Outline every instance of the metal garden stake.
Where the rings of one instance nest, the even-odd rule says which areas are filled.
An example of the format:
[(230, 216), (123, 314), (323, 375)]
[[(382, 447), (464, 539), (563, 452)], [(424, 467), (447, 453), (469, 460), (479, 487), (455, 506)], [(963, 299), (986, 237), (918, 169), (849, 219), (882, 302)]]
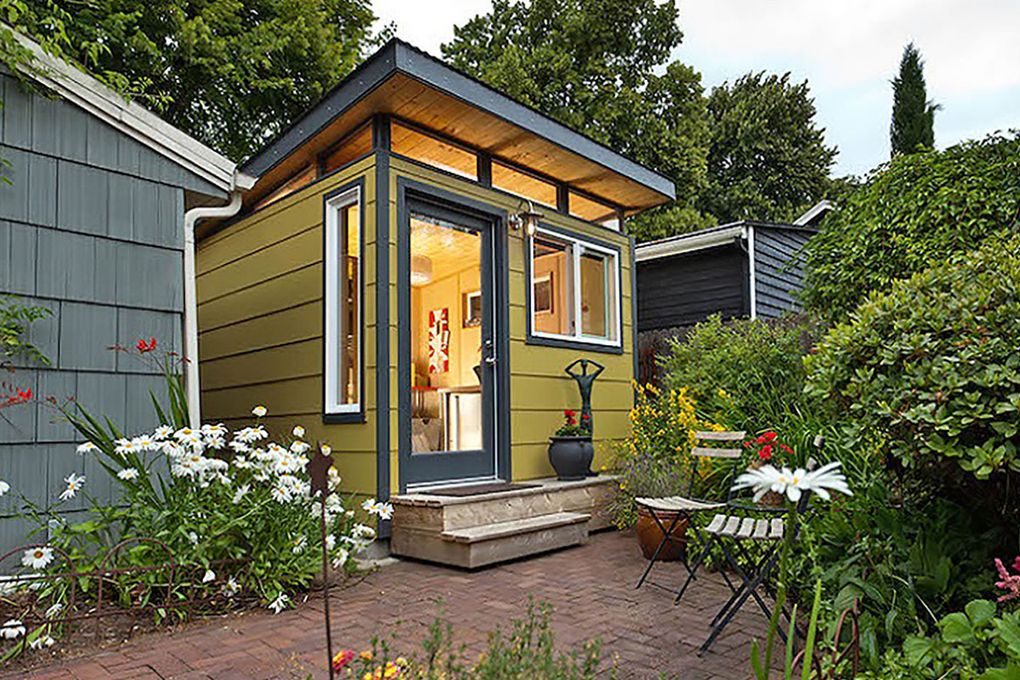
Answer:
[(327, 542), (327, 530), (325, 504), (328, 493), (328, 473), (332, 463), (329, 446), (319, 445), (316, 452), (312, 454), (306, 468), (310, 478), (311, 489), (314, 495), (318, 495), (320, 507), (320, 538), (322, 555), (324, 611), (327, 654), (327, 664), (330, 680), (334, 679), (329, 602), (330, 575)]

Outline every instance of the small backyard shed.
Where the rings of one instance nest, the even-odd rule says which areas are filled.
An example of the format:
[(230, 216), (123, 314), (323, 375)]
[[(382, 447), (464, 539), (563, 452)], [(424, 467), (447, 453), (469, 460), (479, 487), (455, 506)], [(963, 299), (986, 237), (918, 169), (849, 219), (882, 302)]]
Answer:
[[(0, 295), (17, 297), (17, 303), (46, 308), (51, 314), (31, 326), (29, 339), (50, 360), (48, 365), (21, 363), (0, 376), (11, 388), (33, 391), (34, 401), (6, 408), (0, 421), (0, 477), (42, 509), (53, 505), (69, 473), (85, 474), (90, 495), (108, 499), (114, 491), (95, 459), (77, 456), (74, 449), (81, 439), (46, 400), (51, 397), (61, 402), (73, 398), (93, 413), (107, 416), (131, 433), (156, 426), (148, 390), (160, 392), (162, 380), (155, 366), (110, 349), (114, 345), (133, 346), (139, 338), (156, 338), (160, 350), (184, 352), (188, 255), (185, 222), (191, 208), (209, 203), (219, 204), (247, 183), (232, 163), (134, 103), (129, 103), (87, 74), (44, 53), (31, 41), (18, 37), (36, 56), (34, 67), (18, 75), (0, 70), (0, 157), (6, 161), (0, 186)], [(16, 515), (17, 493), (0, 497), (0, 554), (23, 543), (34, 524)], [(85, 502), (81, 495), (53, 508), (61, 513), (82, 511)]]
[[(563, 421), (563, 409), (580, 407), (577, 385), (563, 371), (576, 358), (593, 359), (605, 367), (592, 392), (597, 466), (607, 455), (608, 442), (628, 434), (634, 372), (633, 240), (623, 231), (623, 218), (671, 200), (675, 190), (671, 181), (400, 41), (391, 40), (244, 166), (242, 171), (259, 177), (237, 219), (206, 223), (199, 231), (198, 272), (202, 400), (206, 419), (243, 422), (255, 403), (268, 407), (270, 428), (304, 425), (310, 438), (330, 443), (346, 489), (386, 499), (453, 485), (533, 480), (551, 476), (546, 440)], [(514, 530), (537, 535), (576, 521), (553, 511), (546, 522), (527, 507), (518, 515), (488, 521), (525, 521)], [(435, 533), (403, 541), (405, 551), (439, 536)]]

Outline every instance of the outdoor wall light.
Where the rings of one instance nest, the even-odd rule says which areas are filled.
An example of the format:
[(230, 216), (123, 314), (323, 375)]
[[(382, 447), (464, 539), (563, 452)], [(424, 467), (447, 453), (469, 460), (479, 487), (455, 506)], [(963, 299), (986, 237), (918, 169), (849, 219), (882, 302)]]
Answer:
[(544, 215), (536, 211), (532, 202), (527, 199), (522, 199), (518, 205), (518, 211), (510, 216), (508, 220), (511, 227), (516, 231), (526, 230), (527, 236), (535, 236), (539, 221)]

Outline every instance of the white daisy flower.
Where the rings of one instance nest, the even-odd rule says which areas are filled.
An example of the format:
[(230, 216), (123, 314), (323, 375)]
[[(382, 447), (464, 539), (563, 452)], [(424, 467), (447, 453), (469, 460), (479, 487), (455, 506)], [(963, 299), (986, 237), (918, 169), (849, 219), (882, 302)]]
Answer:
[(45, 569), (53, 560), (53, 549), (48, 546), (32, 548), (25, 550), (22, 559), (22, 564), (27, 567), (37, 570)]
[(210, 436), (206, 438), (205, 443), (207, 447), (216, 450), (222, 449), (225, 445), (225, 441), (222, 437), (216, 436)]
[(251, 413), (258, 418), (264, 417), (267, 413), (266, 407), (261, 405), (257, 405), (252, 409)]
[(281, 504), (286, 503), (292, 500), (292, 490), (282, 483), (278, 483), (271, 491), (271, 497)]
[(227, 580), (222, 587), (223, 592), (229, 596), (235, 595), (239, 592), (241, 588), (235, 577), (231, 576)]
[(207, 569), (204, 574), (202, 578), (202, 583), (207, 583), (215, 580), (216, 576), (213, 570)]
[(49, 635), (41, 636), (30, 642), (29, 645), (32, 649), (41, 649), (44, 647), (50, 647), (55, 644), (56, 640)]
[(63, 604), (58, 602), (49, 607), (45, 612), (45, 616), (47, 619), (51, 619), (55, 618), (62, 612), (64, 608)]
[(222, 424), (204, 424), (201, 429), (202, 433), (209, 436), (223, 437), (227, 432), (227, 428)]
[(331, 455), (331, 447), (327, 444), (322, 444), (320, 447), (321, 454), (327, 456)]
[(89, 442), (85, 442), (77, 446), (76, 451), (80, 455), (84, 455), (88, 453), (94, 452), (98, 450), (98, 447), (90, 441)]
[(136, 468), (130, 467), (121, 470), (117, 473), (117, 477), (122, 480), (127, 481), (133, 480), (139, 478), (139, 472)]
[(292, 431), (293, 436), (299, 438), (303, 438), (305, 434), (305, 428), (297, 424)]
[(146, 451), (150, 451), (159, 447), (159, 444), (153, 439), (147, 435), (142, 435), (135, 438), (132, 443), (141, 450)]
[(375, 531), (373, 528), (363, 524), (357, 523), (352, 527), (352, 533), (355, 537), (362, 538), (371, 538), (375, 536)]
[(79, 490), (83, 487), (86, 480), (84, 475), (80, 476), (73, 472), (69, 476), (64, 479), (66, 486), (65, 490), (59, 496), (61, 500), (66, 501), (74, 498)]
[(188, 539), (193, 545), (197, 545), (199, 542), (199, 538), (196, 532), (190, 531), (188, 534)]
[(21, 621), (17, 619), (11, 619), (6, 621), (0, 629), (0, 637), (7, 639), (15, 639), (24, 635), (26, 630)]
[(376, 504), (373, 514), (377, 515), (380, 519), (389, 520), (392, 518), (394, 510), (392, 504), (387, 502), (381, 502)]
[(10, 491), (10, 485), (6, 481), (0, 480), (0, 497), (1, 497)]
[(802, 468), (792, 470), (786, 467), (779, 469), (771, 465), (766, 465), (760, 468), (746, 471), (735, 480), (733, 489), (753, 488), (755, 503), (769, 491), (787, 496), (791, 502), (797, 503), (805, 492), (814, 493), (826, 501), (830, 498), (829, 490), (852, 495), (845, 478), (838, 470), (841, 464), (837, 461), (828, 464), (814, 471), (807, 471)]
[(152, 437), (157, 440), (165, 440), (174, 435), (174, 430), (171, 426), (167, 425), (161, 425), (155, 429)]
[(293, 541), (292, 554), (301, 554), (305, 549), (307, 545), (307, 537), (304, 535), (302, 535)]
[(184, 427), (174, 432), (174, 438), (182, 442), (188, 438), (196, 434), (196, 430), (189, 427)]
[(244, 453), (249, 451), (250, 447), (244, 442), (236, 439), (229, 442), (229, 447), (236, 453)]
[(122, 438), (115, 441), (115, 454), (124, 455), (137, 452), (137, 445), (131, 440)]
[(295, 454), (302, 454), (308, 451), (312, 447), (307, 443), (301, 440), (297, 440), (292, 443), (289, 450)]
[(284, 593), (280, 593), (267, 607), (275, 612), (274, 613), (278, 613), (287, 608), (290, 602), (290, 598)]
[(343, 567), (349, 559), (349, 553), (345, 548), (340, 548), (337, 552), (333, 560), (333, 566), (338, 569)]
[(336, 546), (336, 538), (334, 534), (330, 534), (326, 536), (326, 547), (328, 552), (332, 552)]
[(239, 487), (238, 487), (234, 494), (233, 499), (233, 503), (236, 504), (240, 502), (245, 495), (249, 492), (250, 488), (249, 484), (245, 484)]

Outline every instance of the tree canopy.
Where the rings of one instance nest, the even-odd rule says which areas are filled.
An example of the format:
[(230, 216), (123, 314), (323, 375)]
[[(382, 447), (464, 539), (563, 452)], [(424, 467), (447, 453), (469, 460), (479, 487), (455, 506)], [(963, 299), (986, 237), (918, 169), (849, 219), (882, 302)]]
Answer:
[[(76, 61), (120, 91), (138, 99), (174, 125), (235, 160), (243, 160), (340, 80), (379, 39), (371, 30), (375, 18), (368, 0), (203, 0), (161, 0), (145, 3), (128, 0), (0, 0), (0, 8), (7, 11), (10, 23), (64, 58)], [(0, 58), (10, 54), (10, 35), (0, 37)]]
[(708, 157), (708, 189), (701, 195), (700, 208), (724, 222), (746, 219), (775, 220), (793, 219), (803, 208), (824, 198), (829, 185), (829, 172), (837, 150), (824, 144), (824, 130), (815, 124), (816, 111), (807, 82), (791, 83), (789, 73), (779, 76), (761, 72), (747, 75), (713, 89), (708, 99), (712, 141)]
[(975, 249), (988, 235), (1008, 229), (1020, 212), (1020, 137), (1013, 134), (959, 144), (940, 151), (898, 156), (872, 173), (861, 187), (848, 194), (839, 209), (827, 218), (825, 228), (807, 243), (807, 274), (804, 295), (807, 305), (832, 321), (843, 318), (873, 291), (887, 290), (892, 282), (942, 262), (953, 254)]
[(892, 81), (894, 98), (890, 131), (891, 155), (914, 153), (920, 149), (931, 149), (934, 145), (934, 114), (940, 107), (928, 100), (922, 60), (919, 52), (912, 42), (904, 49), (897, 77)]
[(742, 217), (768, 218), (789, 217), (797, 208), (823, 197), (834, 150), (824, 146), (823, 131), (814, 124), (815, 111), (806, 83), (791, 86), (788, 76), (749, 75), (706, 96), (698, 71), (669, 57), (682, 41), (675, 1), (660, 3), (649, 0), (495, 0), (492, 11), (455, 28), (455, 40), (443, 46), (443, 56), (455, 66), (672, 179), (678, 187), (678, 201), (630, 220), (629, 228), (641, 241), (681, 233)]

